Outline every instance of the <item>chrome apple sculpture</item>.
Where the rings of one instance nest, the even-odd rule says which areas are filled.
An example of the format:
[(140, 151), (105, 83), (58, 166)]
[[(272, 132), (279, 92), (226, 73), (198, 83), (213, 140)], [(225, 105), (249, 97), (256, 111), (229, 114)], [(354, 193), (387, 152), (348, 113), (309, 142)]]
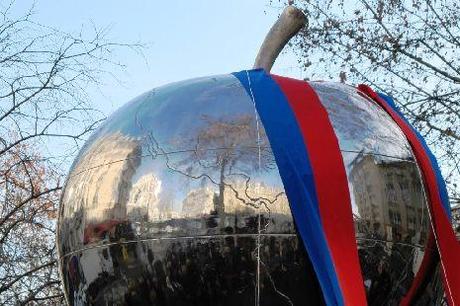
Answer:
[[(58, 245), (61, 274), (68, 304), (75, 305), (324, 305), (323, 296), (307, 253), (302, 246), (272, 151), (263, 127), (257, 120), (251, 98), (237, 79), (230, 74), (200, 78), (176, 83), (151, 90), (128, 103), (109, 118), (89, 139), (72, 166), (62, 198), (58, 226)], [(347, 173), (361, 267), (369, 305), (396, 305), (409, 289), (422, 260), (429, 231), (428, 213), (419, 171), (409, 144), (398, 127), (379, 106), (359, 94), (356, 88), (342, 84), (322, 82), (310, 82), (326, 108), (338, 138)], [(299, 27), (298, 23), (293, 26), (274, 27), (262, 47), (256, 65), (269, 71), (279, 51)], [(433, 276), (419, 300), (436, 302), (442, 300), (443, 293), (437, 272), (433, 270)]]

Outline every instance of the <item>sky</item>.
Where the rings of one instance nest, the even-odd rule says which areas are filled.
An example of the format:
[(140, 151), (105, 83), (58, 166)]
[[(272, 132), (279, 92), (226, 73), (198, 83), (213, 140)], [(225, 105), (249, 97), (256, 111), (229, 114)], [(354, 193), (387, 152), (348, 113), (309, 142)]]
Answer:
[[(251, 68), (259, 48), (266, 34), (284, 7), (281, 2), (266, 0), (207, 0), (187, 1), (183, 0), (153, 1), (117, 1), (100, 0), (96, 1), (82, 0), (78, 1), (36, 0), (33, 19), (39, 23), (72, 33), (78, 33), (82, 26), (90, 27), (93, 23), (98, 28), (109, 27), (109, 40), (125, 43), (140, 42), (148, 46), (143, 50), (144, 58), (127, 49), (120, 49), (115, 58), (126, 65), (126, 71), (117, 74), (117, 78), (122, 84), (107, 75), (102, 81), (103, 85), (100, 91), (95, 89), (89, 93), (94, 105), (108, 115), (131, 99), (151, 89), (168, 83), (202, 76), (220, 74)], [(299, 78), (303, 77), (295, 56), (290, 50), (280, 55), (272, 71), (278, 74)], [(15, 10), (26, 11), (34, 1), (21, 0), (15, 3)]]

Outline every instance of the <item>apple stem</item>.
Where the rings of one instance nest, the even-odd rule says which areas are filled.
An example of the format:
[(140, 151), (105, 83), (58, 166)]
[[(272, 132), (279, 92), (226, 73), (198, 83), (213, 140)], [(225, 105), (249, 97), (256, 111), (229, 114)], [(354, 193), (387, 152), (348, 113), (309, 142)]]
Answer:
[(268, 33), (259, 51), (254, 64), (254, 69), (261, 68), (269, 73), (273, 65), (278, 56), (290, 39), (302, 29), (307, 23), (307, 19), (304, 13), (299, 9), (290, 5), (285, 8), (280, 16)]

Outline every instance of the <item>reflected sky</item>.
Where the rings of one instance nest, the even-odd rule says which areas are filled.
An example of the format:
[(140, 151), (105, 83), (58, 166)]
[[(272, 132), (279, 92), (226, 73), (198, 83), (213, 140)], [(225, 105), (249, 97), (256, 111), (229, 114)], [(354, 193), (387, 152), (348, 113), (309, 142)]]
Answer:
[(342, 151), (347, 151), (368, 153), (372, 153), (379, 156), (406, 159), (413, 159), (410, 146), (405, 137), (397, 125), (384, 110), (373, 101), (360, 94), (356, 88), (342, 83), (320, 82), (310, 82), (311, 86), (314, 88), (327, 112), (339, 140), (339, 144)]

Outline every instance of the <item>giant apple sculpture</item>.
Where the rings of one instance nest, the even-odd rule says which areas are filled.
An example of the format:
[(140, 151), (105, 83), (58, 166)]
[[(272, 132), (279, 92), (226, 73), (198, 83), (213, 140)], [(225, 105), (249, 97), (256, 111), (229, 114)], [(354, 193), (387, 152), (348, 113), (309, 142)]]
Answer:
[(231, 74), (198, 78), (153, 89), (128, 103), (114, 114), (91, 136), (72, 166), (61, 201), (58, 229), (58, 245), (61, 274), (67, 301), (71, 305), (359, 305), (395, 305), (399, 303), (442, 303), (445, 296), (430, 223), (429, 197), (414, 147), (391, 113), (378, 103), (370, 90), (326, 82), (303, 82), (269, 75), (268, 71), (281, 48), (305, 20), (299, 12), (290, 6), (269, 34), (259, 54), (257, 69)]

